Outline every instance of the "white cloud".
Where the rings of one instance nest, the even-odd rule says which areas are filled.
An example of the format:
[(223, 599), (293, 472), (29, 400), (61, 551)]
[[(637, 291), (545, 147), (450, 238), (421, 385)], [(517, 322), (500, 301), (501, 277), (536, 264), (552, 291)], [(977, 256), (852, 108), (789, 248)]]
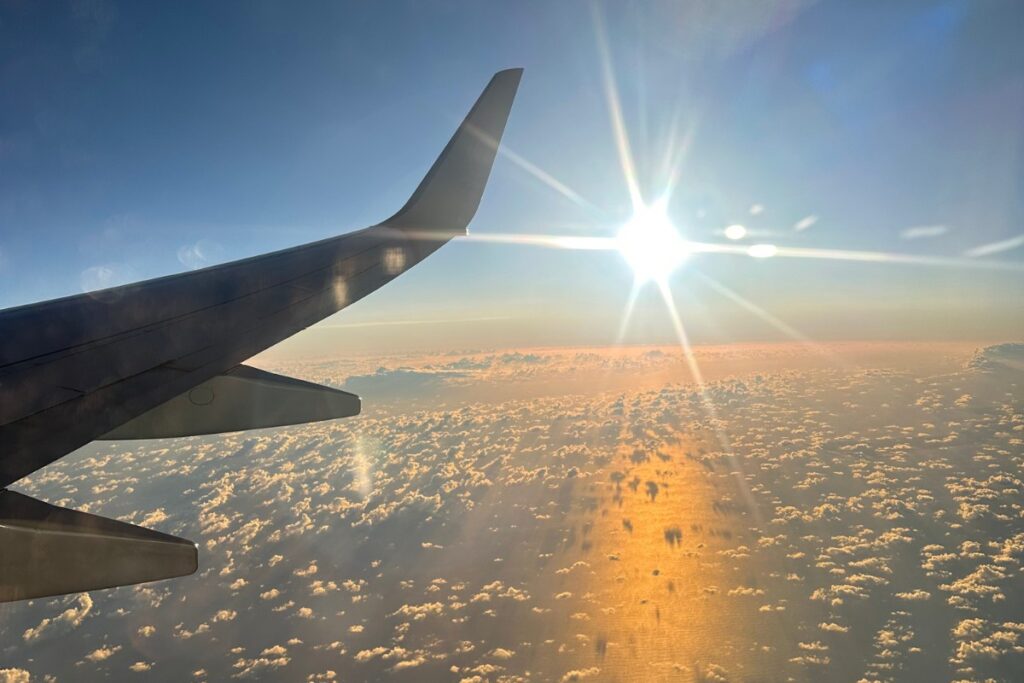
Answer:
[(943, 225), (925, 225), (923, 226), (917, 226), (905, 229), (900, 234), (901, 238), (905, 240), (913, 240), (927, 238), (937, 237), (945, 234), (949, 231), (947, 226)]
[(975, 247), (963, 252), (966, 257), (982, 257), (1016, 249), (1024, 245), (1024, 233), (1011, 238)]
[(796, 232), (801, 232), (811, 228), (818, 222), (818, 216), (814, 215), (808, 215), (795, 223), (792, 229)]
[(65, 610), (58, 616), (53, 618), (44, 618), (36, 627), (27, 629), (23, 634), (23, 640), (27, 642), (35, 641), (45, 635), (61, 635), (72, 629), (79, 627), (92, 611), (93, 601), (89, 593), (81, 593), (75, 599), (76, 605)]

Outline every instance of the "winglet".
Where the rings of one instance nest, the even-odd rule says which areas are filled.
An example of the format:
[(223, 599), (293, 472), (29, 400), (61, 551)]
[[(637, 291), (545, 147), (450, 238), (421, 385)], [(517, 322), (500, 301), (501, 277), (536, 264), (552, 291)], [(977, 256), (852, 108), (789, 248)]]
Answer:
[(385, 221), (384, 225), (425, 236), (446, 239), (459, 235), (465, 235), (467, 226), (478, 208), (519, 83), (523, 69), (518, 68), (501, 71), (495, 74), (441, 154), (402, 209)]

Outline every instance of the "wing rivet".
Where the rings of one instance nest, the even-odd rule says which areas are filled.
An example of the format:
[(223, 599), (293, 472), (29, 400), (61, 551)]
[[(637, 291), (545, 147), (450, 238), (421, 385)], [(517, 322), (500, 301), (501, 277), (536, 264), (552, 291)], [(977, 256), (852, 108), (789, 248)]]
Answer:
[(198, 406), (203, 406), (211, 404), (213, 402), (215, 395), (211, 387), (201, 385), (193, 389), (189, 392), (188, 397), (191, 403)]

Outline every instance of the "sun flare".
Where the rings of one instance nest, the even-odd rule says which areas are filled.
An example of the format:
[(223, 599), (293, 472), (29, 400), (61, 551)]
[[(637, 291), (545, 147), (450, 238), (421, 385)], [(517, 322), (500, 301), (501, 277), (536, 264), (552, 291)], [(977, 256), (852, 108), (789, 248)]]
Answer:
[(662, 282), (689, 256), (689, 247), (669, 218), (663, 202), (654, 205), (640, 207), (628, 223), (623, 226), (616, 238), (616, 246), (632, 269), (638, 282), (645, 282), (649, 281)]

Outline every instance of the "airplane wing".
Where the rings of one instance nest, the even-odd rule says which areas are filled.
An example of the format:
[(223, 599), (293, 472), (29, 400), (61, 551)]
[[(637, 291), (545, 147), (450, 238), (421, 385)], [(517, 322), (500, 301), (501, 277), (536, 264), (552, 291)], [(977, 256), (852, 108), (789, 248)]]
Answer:
[[(244, 360), (368, 295), (428, 256), (454, 236), (462, 235), (478, 207), (521, 76), (521, 68), (497, 72), (405, 206), (377, 226), (306, 245), (196, 271), (0, 311), (0, 489), (95, 439), (177, 436), (291, 424), (358, 414), (358, 396), (242, 366)], [(0, 601), (116, 584), (84, 578), (75, 586), (43, 579), (47, 572), (24, 571), (29, 562), (49, 567), (62, 562), (61, 543), (37, 543), (47, 553), (32, 552), (32, 542), (11, 541), (79, 530), (105, 539), (88, 547), (101, 548), (108, 565), (112, 547), (133, 548), (166, 545), (173, 551), (195, 553), (195, 546), (139, 527), (98, 525), (94, 516), (54, 507), (0, 490)], [(166, 577), (184, 574), (180, 562), (168, 562)], [(6, 551), (22, 547), (25, 562)], [(154, 579), (151, 566), (138, 581)], [(21, 585), (35, 575), (41, 585)], [(63, 559), (83, 564), (83, 555)]]

